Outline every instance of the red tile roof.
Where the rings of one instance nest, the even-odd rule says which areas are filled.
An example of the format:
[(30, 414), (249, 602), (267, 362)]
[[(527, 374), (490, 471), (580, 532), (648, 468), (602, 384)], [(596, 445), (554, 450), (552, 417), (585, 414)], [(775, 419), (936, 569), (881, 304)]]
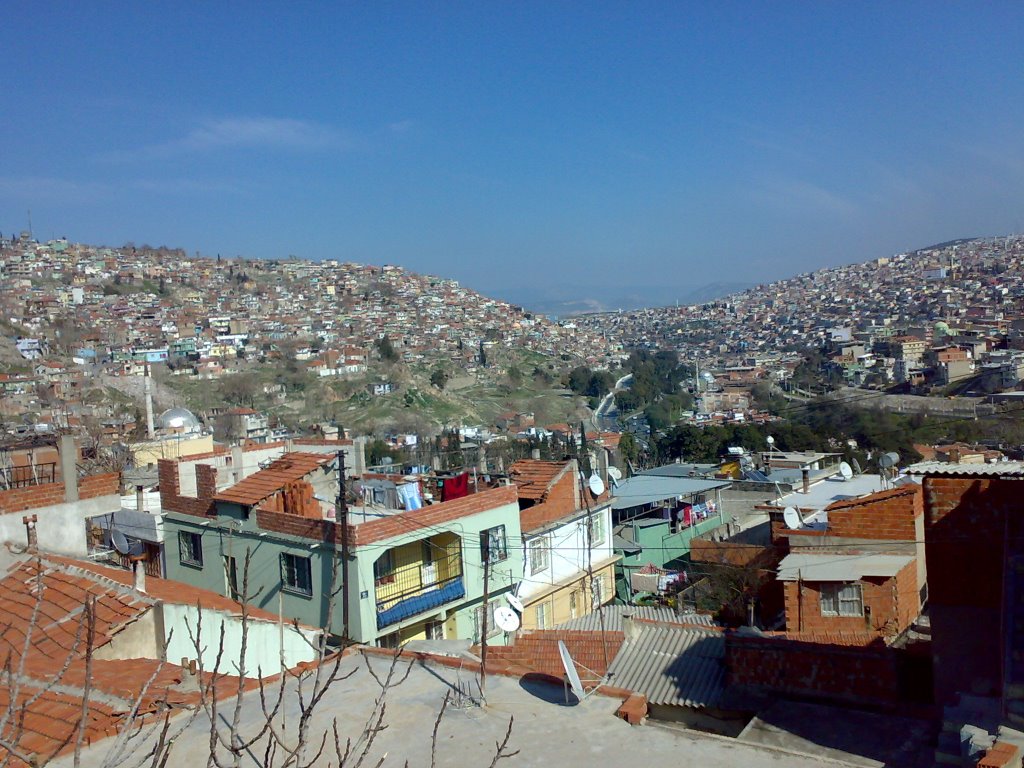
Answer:
[(553, 484), (572, 464), (573, 460), (561, 461), (546, 461), (529, 459), (515, 461), (509, 468), (509, 474), (519, 490), (519, 497), (524, 499), (537, 500), (542, 500)]
[(922, 486), (915, 484), (911, 485), (907, 485), (880, 491), (856, 498), (838, 500), (826, 507), (826, 511), (833, 511), (877, 503), (886, 500), (906, 496), (910, 497), (922, 492)]
[(291, 452), (274, 461), (264, 469), (249, 476), (233, 486), (217, 493), (213, 498), (217, 501), (224, 501), (251, 507), (280, 491), (289, 483), (297, 481), (335, 458), (333, 454), (297, 452)]

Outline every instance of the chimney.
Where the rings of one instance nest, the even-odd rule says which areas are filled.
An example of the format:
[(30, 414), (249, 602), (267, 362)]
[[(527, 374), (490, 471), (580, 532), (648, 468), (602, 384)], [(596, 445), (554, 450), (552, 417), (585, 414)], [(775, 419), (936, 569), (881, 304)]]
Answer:
[(146, 594), (145, 556), (136, 556), (131, 558), (134, 577), (134, 588), (137, 592)]
[(26, 528), (27, 540), (27, 547), (28, 551), (33, 553), (38, 551), (38, 546), (36, 525), (37, 521), (37, 515), (33, 514), (23, 516), (22, 521)]
[(802, 470), (803, 493), (809, 493), (810, 483), (810, 469), (805, 466)]
[(137, 511), (141, 512), (145, 512), (144, 495), (144, 485), (136, 485), (136, 507)]
[(540, 460), (541, 456), (540, 448), (533, 448), (531, 451), (531, 459), (536, 460)]
[(69, 502), (79, 501), (78, 476), (78, 470), (77, 466), (78, 452), (74, 437), (74, 435), (61, 435), (59, 450), (60, 467), (64, 486), (64, 501)]

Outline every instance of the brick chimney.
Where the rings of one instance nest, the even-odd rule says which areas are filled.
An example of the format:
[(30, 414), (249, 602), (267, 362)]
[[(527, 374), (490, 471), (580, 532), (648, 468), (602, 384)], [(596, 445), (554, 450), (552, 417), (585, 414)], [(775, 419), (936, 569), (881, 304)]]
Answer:
[(131, 559), (134, 578), (134, 589), (140, 593), (146, 594), (145, 556), (133, 556)]

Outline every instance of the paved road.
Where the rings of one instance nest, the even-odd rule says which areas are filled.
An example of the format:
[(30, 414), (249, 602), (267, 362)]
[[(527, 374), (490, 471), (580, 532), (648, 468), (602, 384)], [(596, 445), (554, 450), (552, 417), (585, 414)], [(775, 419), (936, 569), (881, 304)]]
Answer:
[(602, 400), (595, 413), (595, 420), (601, 431), (621, 431), (618, 422), (618, 410), (614, 401), (614, 394), (621, 390), (628, 390), (633, 374), (628, 374), (617, 379), (613, 389)]

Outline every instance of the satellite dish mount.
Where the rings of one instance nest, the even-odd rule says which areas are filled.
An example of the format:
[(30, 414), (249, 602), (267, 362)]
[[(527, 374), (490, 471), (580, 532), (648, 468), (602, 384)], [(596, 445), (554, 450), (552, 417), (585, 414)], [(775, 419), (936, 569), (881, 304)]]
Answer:
[[(582, 701), (592, 694), (606, 681), (606, 677), (600, 675), (593, 670), (575, 662), (564, 642), (559, 639), (558, 644), (559, 655), (565, 672), (564, 685), (566, 703), (569, 703), (569, 690), (574, 694), (578, 701)], [(594, 677), (581, 678), (578, 671), (577, 666)], [(584, 687), (584, 683), (594, 684), (588, 692)]]

